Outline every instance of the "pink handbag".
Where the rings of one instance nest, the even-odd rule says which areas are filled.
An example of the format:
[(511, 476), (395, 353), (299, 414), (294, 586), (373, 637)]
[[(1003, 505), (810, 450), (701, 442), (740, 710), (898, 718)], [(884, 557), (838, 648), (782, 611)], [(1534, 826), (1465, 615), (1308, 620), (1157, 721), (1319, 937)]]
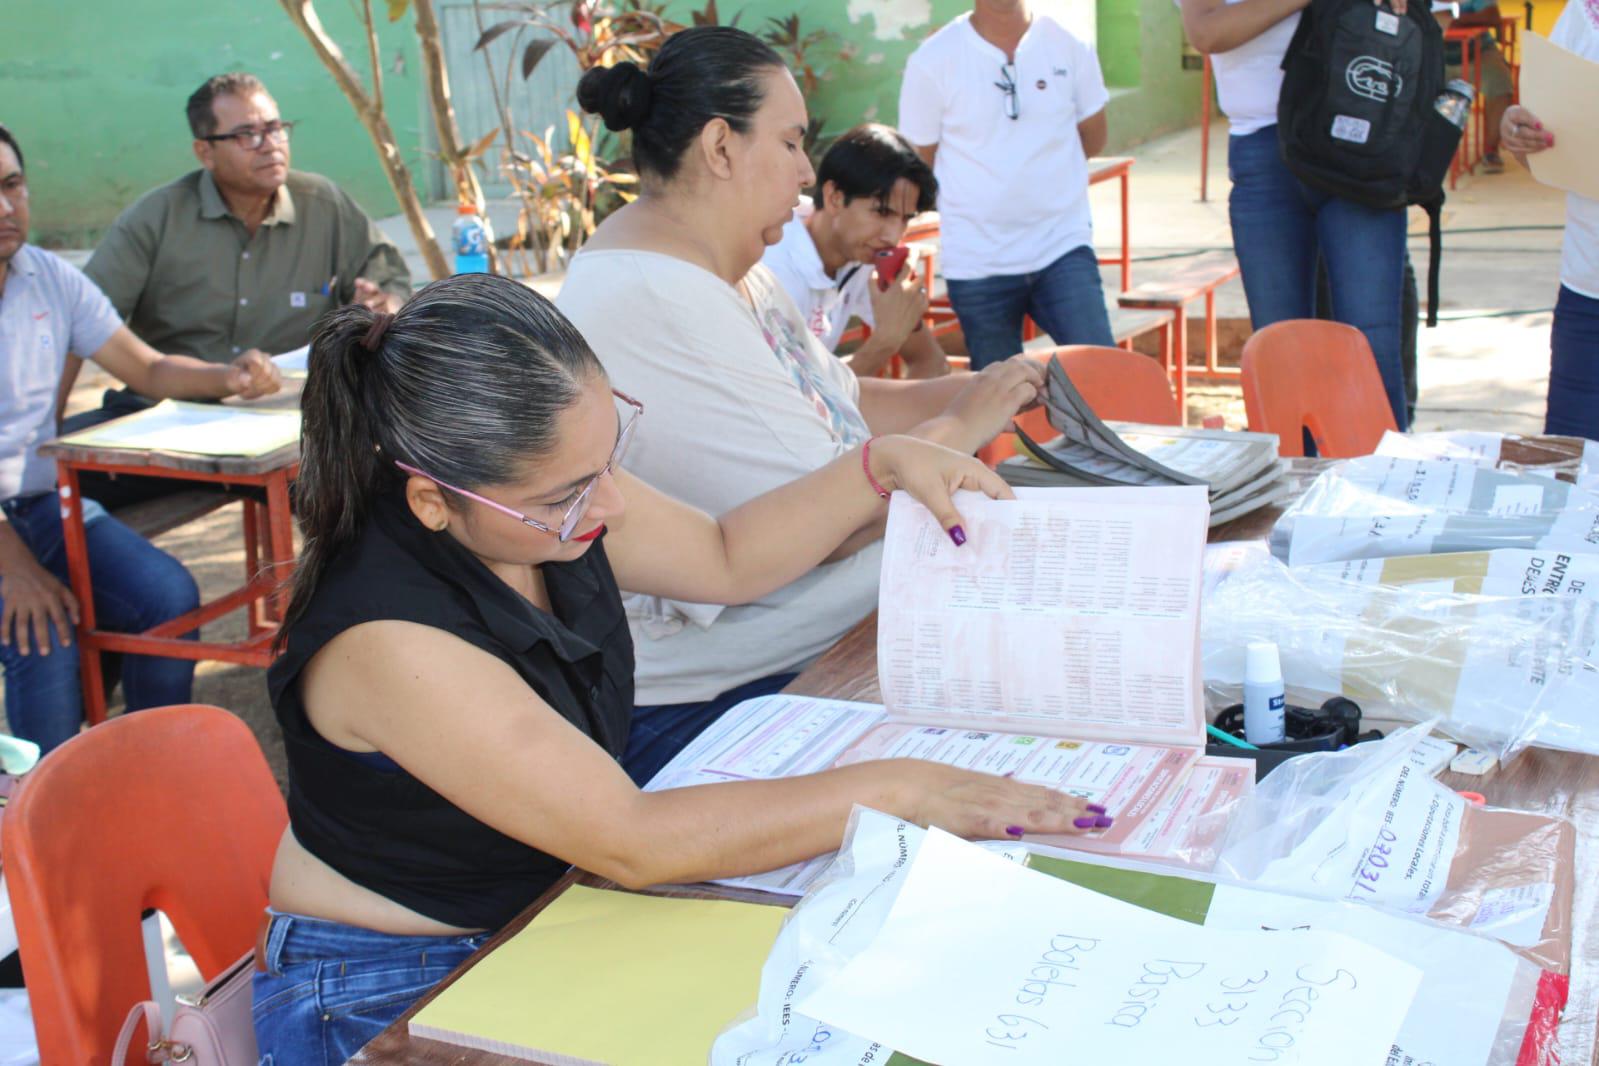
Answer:
[[(111, 1066), (133, 1066), (138, 1063), (186, 1063), (192, 1066), (258, 1066), (258, 1051), (251, 1015), (251, 992), (255, 955), (252, 950), (207, 985), (198, 998), (179, 997), (170, 1029), (163, 1034), (160, 1010), (156, 1001), (146, 1001), (133, 1007), (117, 1038)], [(129, 1046), (142, 1016), (151, 1038), (143, 1056), (129, 1057)]]

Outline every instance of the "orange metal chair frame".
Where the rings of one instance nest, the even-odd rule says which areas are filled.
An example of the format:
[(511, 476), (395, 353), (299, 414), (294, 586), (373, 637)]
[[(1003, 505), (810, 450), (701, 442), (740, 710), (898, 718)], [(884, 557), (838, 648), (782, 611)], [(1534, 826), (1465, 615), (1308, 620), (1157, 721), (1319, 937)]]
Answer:
[(132, 1006), (151, 996), (140, 919), (151, 908), (165, 912), (206, 980), (214, 979), (252, 947), (266, 906), (274, 851), (287, 822), (285, 804), (252, 731), (234, 715), (215, 707), (190, 705), (154, 709), (120, 717), (67, 741), (21, 781), (8, 803), (0, 844), (42, 1062), (99, 1066), (109, 1061), (118, 1031)]

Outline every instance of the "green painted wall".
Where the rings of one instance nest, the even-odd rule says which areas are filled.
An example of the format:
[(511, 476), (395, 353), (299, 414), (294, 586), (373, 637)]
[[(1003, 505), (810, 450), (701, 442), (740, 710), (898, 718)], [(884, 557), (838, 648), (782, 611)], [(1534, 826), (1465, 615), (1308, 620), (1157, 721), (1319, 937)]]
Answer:
[(1180, 69), (1183, 35), (1179, 12), (1171, 0), (1098, 0), (1100, 58), (1113, 97), (1108, 108), (1109, 152), (1118, 152), (1156, 136), (1198, 123), (1201, 101), (1202, 73)]
[[(275, 0), (4, 0), (0, 29), (0, 120), (13, 130), (26, 152), (35, 241), (60, 246), (87, 246), (139, 193), (196, 167), (183, 111), (186, 99), (209, 75), (236, 68), (258, 75), (273, 93), (285, 117), (297, 120), (293, 149), (294, 166), (332, 176), (376, 216), (398, 211), (371, 144), (343, 96)], [(420, 160), (422, 101), (414, 34), (408, 21), (380, 30), (389, 117), (414, 169)], [(322, 0), (317, 9), (330, 33), (364, 70), (366, 51), (349, 0)]]
[[(827, 132), (836, 133), (864, 119), (896, 120), (900, 74), (906, 57), (929, 32), (971, 7), (970, 0), (751, 0), (723, 0), (719, 5), (724, 18), (741, 9), (740, 27), (757, 31), (769, 17), (801, 11), (802, 28), (824, 28), (855, 44), (855, 54), (848, 62), (832, 64), (831, 74), (812, 103), (813, 111), (827, 118)], [(1109, 114), (1112, 152), (1198, 121), (1200, 74), (1180, 70), (1182, 31), (1177, 7), (1169, 0), (1036, 0), (1036, 8), (1053, 12), (1075, 30), (1095, 26), (1084, 36), (1096, 36), (1102, 68), (1114, 94)], [(703, 6), (703, 0), (678, 0), (668, 12), (679, 17)]]
[[(194, 167), (182, 105), (208, 75), (233, 68), (251, 71), (268, 83), (286, 117), (299, 120), (294, 143), (294, 165), (326, 174), (346, 188), (375, 216), (398, 211), (369, 141), (343, 97), (275, 0), (7, 0), (0, 36), (0, 119), (11, 127), (26, 149), (33, 200), (34, 240), (56, 246), (88, 246), (128, 203), (144, 191)], [(907, 56), (929, 32), (971, 6), (962, 0), (722, 0), (724, 19), (741, 10), (739, 26), (758, 31), (770, 17), (801, 13), (802, 29), (825, 28), (853, 46), (851, 57), (826, 63), (828, 75), (811, 104), (833, 134), (867, 118), (895, 122), (901, 69)], [(1035, 0), (1081, 31), (1096, 24), (1101, 62), (1114, 95), (1109, 109), (1112, 151), (1193, 122), (1198, 114), (1199, 74), (1180, 70), (1181, 24), (1171, 0)], [(380, 27), (389, 115), (419, 186), (430, 185), (419, 65), (411, 21)], [(319, 0), (319, 13), (336, 40), (364, 71), (365, 52), (351, 0)], [(668, 13), (684, 19), (705, 0), (675, 0)], [(468, 90), (458, 72), (457, 97)]]

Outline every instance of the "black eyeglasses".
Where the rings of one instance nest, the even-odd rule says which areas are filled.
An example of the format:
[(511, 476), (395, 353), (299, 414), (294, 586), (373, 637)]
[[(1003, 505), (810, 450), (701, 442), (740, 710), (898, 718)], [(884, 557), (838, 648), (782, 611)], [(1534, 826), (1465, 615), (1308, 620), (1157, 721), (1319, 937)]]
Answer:
[(275, 143), (286, 143), (295, 122), (272, 121), (263, 126), (236, 130), (228, 133), (203, 136), (199, 139), (212, 143), (231, 140), (236, 142), (241, 148), (250, 151), (258, 150), (268, 139)]
[(994, 83), (1005, 95), (1005, 113), (1009, 119), (1016, 121), (1019, 117), (1019, 104), (1018, 89), (1015, 79), (1015, 67), (1013, 63), (1007, 63), (1000, 66), (1001, 80)]

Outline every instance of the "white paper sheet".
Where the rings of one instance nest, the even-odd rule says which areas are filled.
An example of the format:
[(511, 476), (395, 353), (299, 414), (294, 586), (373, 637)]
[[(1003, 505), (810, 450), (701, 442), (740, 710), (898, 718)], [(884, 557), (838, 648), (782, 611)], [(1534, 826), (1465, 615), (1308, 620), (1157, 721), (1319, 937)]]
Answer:
[(282, 376), (305, 376), (308, 371), (308, 358), (311, 346), (307, 345), (291, 351), (272, 356), (271, 361), (276, 364)]
[(1233, 1066), (1239, 1062), (1383, 1064), (1422, 979), (1419, 969), (1339, 933), (1319, 931), (1223, 931), (1197, 927), (1007, 863), (935, 829), (923, 841), (893, 907), (868, 947), (796, 1005), (804, 1015), (942, 1066), (1170, 1061), (1175, 1055), (1191, 1066)]
[[(1281, 930), (1321, 930), (1341, 933), (1375, 946), (1421, 971), (1422, 985), (1395, 1040), (1396, 1057), (1388, 1062), (1434, 1063), (1438, 1066), (1487, 1066), (1496, 1047), (1504, 1019), (1496, 1005), (1506, 1003), (1518, 978), (1533, 978), (1530, 964), (1522, 965), (1511, 951), (1494, 941), (1387, 914), (1373, 908), (1358, 908), (1224, 885), (1214, 892), (1204, 923), (1206, 928), (1242, 930), (1270, 928)], [(1509, 1025), (1511, 1040), (1525, 1026)]]
[(266, 410), (166, 400), (148, 409), (62, 438), (63, 442), (77, 446), (180, 453), (211, 456), (261, 457), (300, 440), (301, 416), (299, 410)]

